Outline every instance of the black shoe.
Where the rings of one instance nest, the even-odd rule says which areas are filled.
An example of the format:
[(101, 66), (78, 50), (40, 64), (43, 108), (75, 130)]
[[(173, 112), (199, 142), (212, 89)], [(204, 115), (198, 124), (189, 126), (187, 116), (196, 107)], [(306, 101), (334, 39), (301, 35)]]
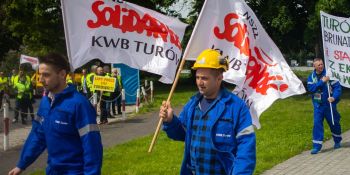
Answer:
[(99, 125), (108, 124), (108, 120), (103, 120), (105, 121), (101, 121), (100, 123), (97, 124)]
[(25, 125), (27, 124), (25, 120), (22, 120), (22, 124)]
[(106, 118), (116, 118), (114, 116), (110, 115)]

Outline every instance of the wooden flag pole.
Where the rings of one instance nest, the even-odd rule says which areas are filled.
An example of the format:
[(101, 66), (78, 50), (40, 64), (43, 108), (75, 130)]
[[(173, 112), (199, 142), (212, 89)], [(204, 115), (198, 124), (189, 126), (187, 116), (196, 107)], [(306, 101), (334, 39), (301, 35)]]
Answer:
[[(167, 103), (170, 102), (171, 99), (177, 85), (180, 75), (182, 69), (185, 62), (185, 57), (183, 57), (179, 66), (179, 68), (178, 70), (173, 84), (171, 90), (167, 99)], [(159, 134), (160, 128), (162, 124), (163, 120), (163, 118), (160, 118), (156, 129), (153, 137), (152, 141), (148, 150), (148, 153), (152, 152), (152, 150), (156, 141), (157, 138)]]
[[(187, 58), (188, 51), (189, 49), (189, 45), (191, 45), (193, 37), (193, 35), (197, 29), (198, 25), (199, 22), (202, 17), (202, 13), (201, 12), (197, 20), (191, 36), (189, 41), (184, 52), (184, 54), (178, 69), (175, 79), (168, 97), (167, 102), (167, 103), (170, 102), (172, 96), (174, 92), (176, 86), (178, 82), (178, 80), (180, 76), (180, 74), (185, 62), (185, 58)], [(148, 152), (151, 153), (154, 146), (154, 145), (159, 133), (159, 131), (163, 121), (163, 118), (160, 118), (150, 146)], [(202, 7), (201, 11), (203, 11), (204, 7), (206, 6), (207, 0), (205, 0), (205, 1)]]

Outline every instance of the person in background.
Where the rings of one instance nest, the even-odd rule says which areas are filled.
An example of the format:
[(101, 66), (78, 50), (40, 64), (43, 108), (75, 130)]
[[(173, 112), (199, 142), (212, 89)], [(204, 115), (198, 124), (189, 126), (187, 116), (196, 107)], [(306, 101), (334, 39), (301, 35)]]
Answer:
[(94, 65), (92, 65), (90, 71), (90, 72), (91, 73), (87, 74), (86, 78), (88, 89), (91, 91), (89, 92), (92, 96), (93, 95), (95, 91), (93, 87), (93, 83), (94, 77), (96, 74), (98, 66)]
[(91, 95), (90, 91), (87, 85), (87, 71), (86, 69), (82, 69), (81, 85), (81, 92), (85, 97), (89, 98)]
[(3, 103), (2, 105), (4, 95), (7, 88), (8, 82), (8, 77), (4, 76), (4, 72), (2, 71), (0, 71), (0, 108), (4, 107), (3, 106)]
[[(103, 96), (106, 101), (106, 106), (107, 118), (115, 118), (115, 117), (111, 115), (112, 96), (113, 92), (104, 92), (105, 96)], [(103, 71), (105, 75), (103, 76), (107, 77), (111, 77), (111, 70), (110, 65), (104, 65), (103, 67)]]
[[(99, 102), (100, 116), (100, 122), (97, 124), (108, 124), (108, 115), (106, 105), (107, 105), (107, 101), (110, 97), (110, 92), (98, 91), (98, 96), (102, 96), (99, 98), (98, 97)], [(102, 67), (98, 67), (96, 72), (96, 76), (105, 76), (105, 74)]]
[(184, 156), (180, 174), (199, 174), (203, 175), (222, 174), (238, 175), (245, 174), (249, 175), (253, 174), (256, 163), (256, 139), (253, 125), (249, 110), (244, 101), (222, 86), (223, 74), (228, 68), (228, 60), (222, 57), (218, 51), (210, 49), (206, 49), (197, 58), (192, 68), (196, 71), (196, 82), (199, 92), (190, 99), (188, 103), (184, 106), (183, 110), (178, 117), (174, 115), (170, 102), (166, 103), (164, 100), (160, 110), (159, 117), (163, 118), (163, 129), (169, 138), (185, 142)]
[[(112, 109), (113, 115), (122, 114), (121, 107), (121, 96), (122, 84), (121, 77), (118, 72), (118, 70), (117, 68), (113, 68), (112, 71), (112, 77), (116, 78), (115, 89), (115, 90), (112, 94), (111, 99), (113, 99), (112, 105)], [(117, 111), (116, 113), (115, 107), (117, 104)]]
[[(313, 137), (312, 141), (313, 143), (313, 147), (310, 154), (317, 154), (321, 150), (324, 137), (324, 131), (323, 122), (325, 117), (331, 131), (334, 142), (334, 149), (337, 149), (341, 147), (341, 139), (342, 141), (340, 119), (341, 117), (337, 110), (337, 104), (340, 100), (342, 90), (341, 86), (339, 82), (334, 80), (330, 80), (329, 76), (326, 75), (326, 71), (324, 68), (323, 60), (320, 58), (315, 58), (313, 62), (314, 70), (308, 77), (307, 87), (308, 91), (312, 93), (312, 101), (314, 109), (314, 116)], [(330, 104), (332, 105), (333, 114), (331, 113)], [(334, 121), (334, 126), (332, 123), (332, 114)], [(329, 85), (330, 93), (329, 97), (328, 87)]]
[(32, 128), (28, 137), (22, 149), (21, 155), (16, 167), (9, 171), (8, 175), (18, 175), (34, 162), (45, 149), (47, 149), (48, 157), (46, 174), (53, 175), (70, 174), (74, 175), (89, 174), (101, 174), (103, 150), (99, 129), (96, 123), (96, 112), (93, 107), (86, 98), (79, 93), (74, 85), (66, 83), (66, 77), (70, 69), (69, 64), (67, 59), (60, 55), (55, 53), (51, 53), (43, 57), (39, 57), (39, 66), (40, 82), (43, 84), (47, 94), (42, 98), (39, 109), (35, 118), (32, 123)]
[(20, 67), (19, 74), (14, 77), (13, 83), (13, 87), (15, 92), (16, 100), (16, 104), (15, 106), (13, 123), (16, 123), (18, 120), (19, 112), (21, 115), (22, 124), (26, 124), (27, 117), (29, 105), (31, 104), (30, 100), (31, 88), (30, 90), (31, 83), (31, 79), (24, 71), (22, 67)]
[(17, 73), (16, 69), (12, 69), (10, 77), (10, 79), (9, 83), (10, 87), (13, 87), (14, 81), (14, 79), (17, 74)]

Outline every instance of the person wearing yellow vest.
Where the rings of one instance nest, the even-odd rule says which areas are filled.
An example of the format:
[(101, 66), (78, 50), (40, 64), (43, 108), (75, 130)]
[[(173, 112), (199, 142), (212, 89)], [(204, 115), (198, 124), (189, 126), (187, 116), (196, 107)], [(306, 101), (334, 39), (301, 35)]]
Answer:
[(67, 74), (66, 79), (66, 83), (69, 84), (73, 84), (72, 75), (72, 73), (68, 73), (70, 74)]
[[(121, 97), (122, 83), (120, 73), (119, 75), (118, 70), (117, 68), (113, 68), (112, 71), (112, 77), (116, 78), (115, 90), (114, 91), (112, 94), (111, 99), (113, 100), (112, 105), (112, 109), (113, 115), (117, 115), (117, 113), (118, 111), (118, 114), (122, 114), (121, 109)], [(116, 113), (115, 107), (117, 104), (117, 112)]]
[(96, 76), (97, 67), (98, 66), (94, 65), (90, 67), (92, 68), (91, 69), (89, 74), (87, 75), (86, 80), (87, 85), (89, 90), (91, 94), (92, 95), (95, 91), (93, 87), (93, 81), (95, 74)]
[(29, 108), (31, 96), (30, 88), (31, 84), (31, 80), (29, 76), (24, 73), (23, 70), (20, 70), (18, 75), (14, 77), (13, 85), (14, 91), (15, 89), (16, 101), (16, 105), (14, 113), (15, 113), (15, 116), (13, 120), (13, 123), (16, 123), (18, 120), (19, 112), (21, 112), (21, 114), (22, 124), (26, 124), (28, 108)]
[[(108, 101), (107, 103), (106, 101), (106, 108), (107, 114), (107, 118), (115, 118), (115, 117), (111, 115), (111, 109), (112, 101), (111, 103), (112, 97), (113, 92), (105, 92), (103, 96), (101, 97), (104, 99)], [(104, 65), (103, 68), (104, 74), (105, 72), (105, 77), (111, 77), (111, 72), (110, 65)]]
[(14, 78), (17, 74), (17, 73), (16, 69), (12, 69), (9, 83), (9, 84), (12, 89), (14, 82)]
[[(108, 118), (107, 120), (108, 115), (107, 110), (107, 104), (106, 100), (109, 100), (110, 94), (112, 93), (108, 92), (102, 92), (102, 94), (101, 95), (101, 91), (99, 91), (98, 94), (103, 96), (101, 98), (97, 98), (99, 99), (100, 109), (100, 120), (99, 124), (108, 124)], [(96, 75), (101, 76), (106, 76), (104, 72), (102, 67), (98, 67), (96, 73)]]
[(86, 97), (89, 98), (91, 95), (90, 91), (87, 85), (87, 71), (86, 69), (82, 69), (81, 84), (80, 92)]
[(7, 88), (8, 83), (8, 79), (5, 75), (4, 77), (4, 72), (0, 71), (0, 108), (2, 108), (2, 103), (5, 92), (5, 91)]

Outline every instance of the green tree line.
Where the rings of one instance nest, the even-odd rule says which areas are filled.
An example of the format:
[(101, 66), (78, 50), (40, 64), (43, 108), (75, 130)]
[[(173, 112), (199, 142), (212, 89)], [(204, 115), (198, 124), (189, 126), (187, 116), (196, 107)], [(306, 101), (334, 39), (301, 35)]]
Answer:
[[(350, 0), (246, 0), (247, 4), (251, 7), (267, 32), (279, 48), (286, 58), (296, 59), (300, 62), (304, 62), (306, 59), (318, 56), (322, 57), (322, 40), (320, 28), (320, 19), (319, 12), (322, 10), (333, 15), (346, 17), (350, 17)], [(66, 50), (61, 7), (60, 0), (2, 0), (0, 3), (0, 61), (6, 66), (11, 67), (8, 63), (13, 64), (18, 64), (18, 54), (22, 53), (30, 55), (41, 55), (51, 51), (54, 51), (66, 54)], [(144, 1), (130, 0), (129, 2), (172, 16), (177, 17), (181, 20), (189, 25), (182, 44), (185, 46), (189, 39), (203, 4), (204, 0), (184, 0), (180, 2), (177, 0), (152, 0)], [(183, 3), (190, 4), (190, 13), (186, 16), (181, 16), (181, 13), (171, 8), (175, 3)]]

